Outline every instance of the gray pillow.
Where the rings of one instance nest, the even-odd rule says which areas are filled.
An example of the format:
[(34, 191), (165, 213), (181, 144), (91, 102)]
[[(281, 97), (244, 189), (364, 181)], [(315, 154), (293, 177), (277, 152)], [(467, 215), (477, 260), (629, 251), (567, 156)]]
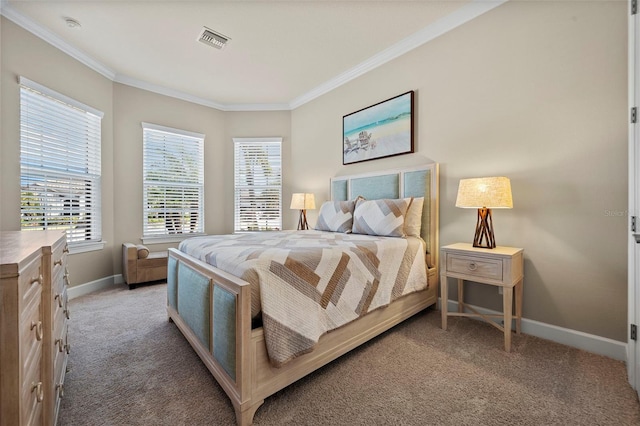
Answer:
[(351, 232), (353, 221), (353, 213), (355, 205), (355, 201), (325, 201), (320, 208), (319, 214), (315, 228), (317, 230), (334, 232), (349, 233)]

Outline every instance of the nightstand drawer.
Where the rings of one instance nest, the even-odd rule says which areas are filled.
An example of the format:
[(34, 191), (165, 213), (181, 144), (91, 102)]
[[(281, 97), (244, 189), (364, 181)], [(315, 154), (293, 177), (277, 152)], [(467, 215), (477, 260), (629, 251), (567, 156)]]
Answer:
[(448, 253), (446, 260), (446, 267), (448, 272), (462, 274), (474, 277), (480, 277), (503, 281), (503, 263), (501, 259), (490, 259), (465, 255), (459, 255)]

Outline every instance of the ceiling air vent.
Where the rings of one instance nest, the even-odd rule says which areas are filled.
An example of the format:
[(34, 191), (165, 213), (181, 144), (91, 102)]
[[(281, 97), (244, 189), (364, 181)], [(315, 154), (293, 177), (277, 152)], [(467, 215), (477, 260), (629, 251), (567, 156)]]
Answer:
[(231, 39), (206, 27), (203, 28), (197, 40), (207, 45), (214, 47), (218, 49), (222, 49), (227, 43)]

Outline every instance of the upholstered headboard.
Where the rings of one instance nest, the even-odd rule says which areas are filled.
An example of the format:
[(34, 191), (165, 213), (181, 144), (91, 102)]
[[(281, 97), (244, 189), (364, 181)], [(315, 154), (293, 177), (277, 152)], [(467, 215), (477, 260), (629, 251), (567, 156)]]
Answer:
[(402, 169), (387, 170), (379, 172), (335, 177), (330, 180), (330, 189), (331, 199), (335, 201), (354, 200), (360, 195), (369, 200), (391, 198), (424, 197), (421, 234), (427, 245), (428, 265), (432, 266), (437, 265), (438, 247), (438, 225), (439, 198), (438, 163), (432, 163), (424, 166)]

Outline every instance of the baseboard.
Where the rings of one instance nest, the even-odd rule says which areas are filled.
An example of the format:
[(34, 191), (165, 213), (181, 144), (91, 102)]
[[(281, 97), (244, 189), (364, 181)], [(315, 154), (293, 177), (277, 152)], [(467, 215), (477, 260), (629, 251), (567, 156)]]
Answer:
[(78, 297), (114, 286), (120, 284), (124, 283), (123, 276), (119, 274), (112, 276), (103, 278), (91, 282), (69, 287), (67, 291), (68, 297), (69, 299), (73, 299)]
[[(563, 344), (590, 352), (626, 362), (627, 360), (627, 343), (619, 341), (553, 325), (544, 323), (538, 321), (522, 318), (521, 323), (521, 329), (522, 333)], [(502, 314), (500, 312), (472, 305), (468, 305), (484, 314)], [(457, 313), (458, 307), (457, 301), (449, 300), (448, 305), (448, 310)]]

